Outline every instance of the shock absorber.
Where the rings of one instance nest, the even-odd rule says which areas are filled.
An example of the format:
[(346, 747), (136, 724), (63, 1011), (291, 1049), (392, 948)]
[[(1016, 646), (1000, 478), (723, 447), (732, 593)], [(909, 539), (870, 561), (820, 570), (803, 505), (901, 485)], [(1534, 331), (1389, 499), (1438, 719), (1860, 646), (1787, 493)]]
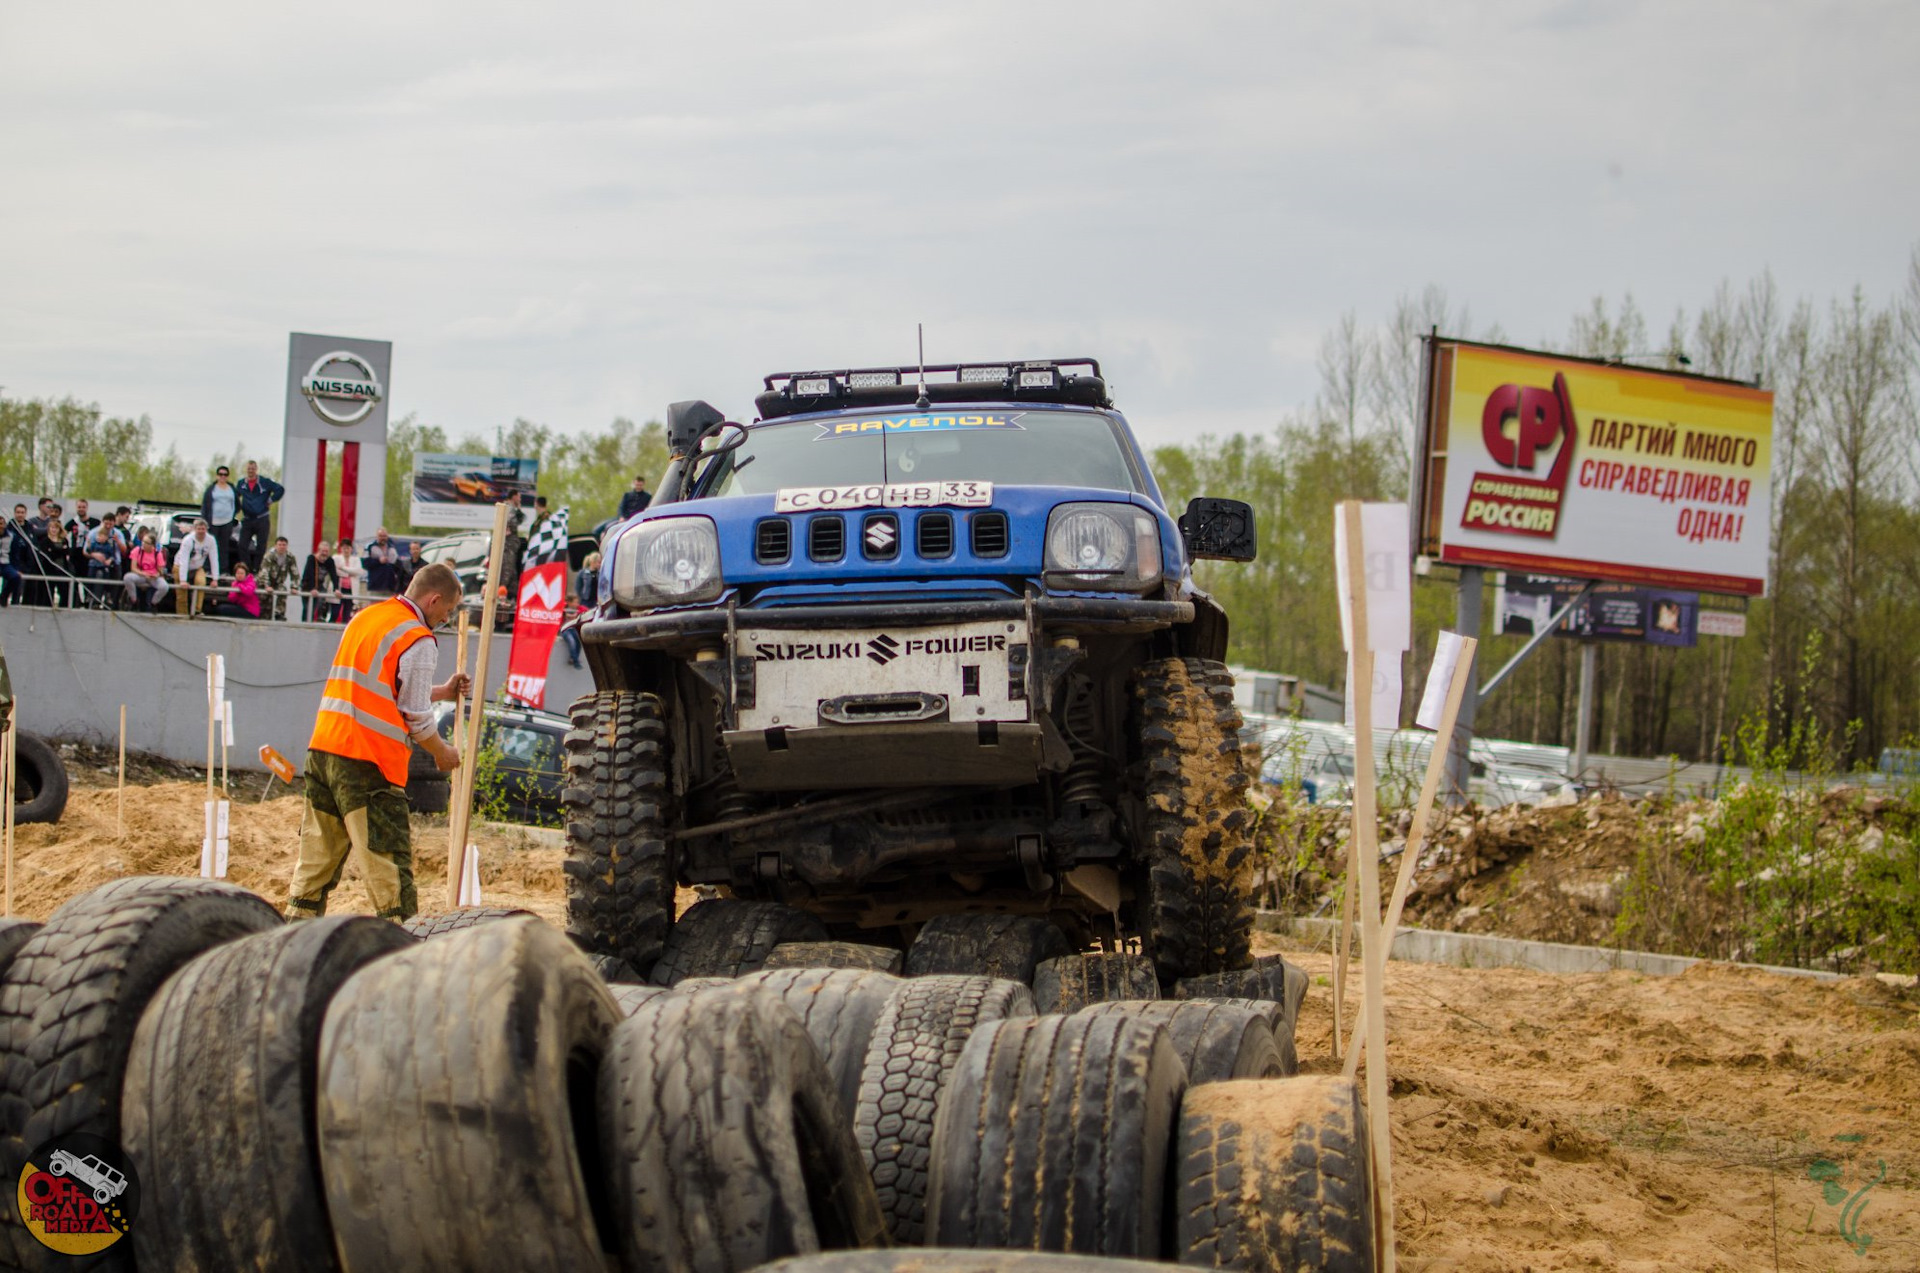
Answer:
[(1062, 775), (1059, 791), (1060, 804), (1067, 810), (1082, 805), (1104, 810), (1105, 804), (1101, 778), (1101, 755), (1088, 740), (1097, 733), (1097, 721), (1094, 709), (1091, 681), (1084, 677), (1075, 677), (1069, 686), (1063, 718), (1064, 729), (1073, 753), (1073, 761)]

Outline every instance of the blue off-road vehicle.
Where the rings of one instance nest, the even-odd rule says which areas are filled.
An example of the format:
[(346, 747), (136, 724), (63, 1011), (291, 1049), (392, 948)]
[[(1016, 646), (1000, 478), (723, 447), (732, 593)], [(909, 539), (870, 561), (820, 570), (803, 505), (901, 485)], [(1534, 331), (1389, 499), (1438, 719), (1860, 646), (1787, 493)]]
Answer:
[(599, 605), (578, 627), (598, 691), (575, 704), (568, 738), (569, 928), (584, 944), (648, 970), (674, 925), (676, 885), (722, 885), (733, 897), (786, 903), (818, 935), (901, 947), (931, 918), (976, 913), (1046, 916), (1074, 945), (1139, 940), (1163, 980), (1242, 967), (1249, 959), (1251, 857), (1239, 725), (1226, 666), (1227, 616), (1191, 579), (1195, 558), (1252, 559), (1252, 510), (1237, 501), (1197, 499), (1175, 515), (1092, 359), (787, 373), (767, 377), (754, 424), (731, 423), (704, 402), (675, 403), (667, 421), (672, 459), (649, 509), (607, 532)]

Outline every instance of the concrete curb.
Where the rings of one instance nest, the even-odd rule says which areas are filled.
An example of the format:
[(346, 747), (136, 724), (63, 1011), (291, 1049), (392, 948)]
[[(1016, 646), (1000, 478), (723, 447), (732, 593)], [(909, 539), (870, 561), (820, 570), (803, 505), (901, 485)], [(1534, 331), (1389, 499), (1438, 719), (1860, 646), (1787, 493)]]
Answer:
[[(1397, 960), (1478, 968), (1508, 967), (1563, 974), (1624, 970), (1659, 976), (1677, 976), (1696, 964), (1722, 962), (1727, 966), (1828, 982), (1848, 980), (1844, 974), (1796, 968), (1707, 960), (1662, 954), (1403, 927), (1396, 935), (1389, 956)], [(1285, 916), (1275, 911), (1257, 911), (1255, 925), (1260, 930), (1294, 936), (1330, 948), (1337, 926), (1335, 920)]]

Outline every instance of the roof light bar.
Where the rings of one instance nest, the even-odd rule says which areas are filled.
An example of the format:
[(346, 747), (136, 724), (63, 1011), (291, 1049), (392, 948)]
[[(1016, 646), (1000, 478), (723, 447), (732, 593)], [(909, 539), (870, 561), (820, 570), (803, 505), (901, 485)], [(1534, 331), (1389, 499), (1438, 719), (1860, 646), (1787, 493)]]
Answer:
[(1049, 389), (1057, 387), (1059, 380), (1058, 368), (1051, 366), (1030, 366), (1019, 369), (1017, 380), (1017, 387), (1022, 389), (1037, 388)]
[(1005, 382), (1009, 373), (1009, 368), (1005, 366), (970, 366), (959, 368), (958, 379), (960, 383)]
[(792, 381), (792, 391), (795, 396), (831, 396), (833, 392), (833, 381), (831, 377), (809, 377)]
[(900, 372), (893, 370), (885, 371), (853, 371), (848, 373), (847, 380), (849, 388), (858, 389), (891, 386), (898, 386), (901, 382)]

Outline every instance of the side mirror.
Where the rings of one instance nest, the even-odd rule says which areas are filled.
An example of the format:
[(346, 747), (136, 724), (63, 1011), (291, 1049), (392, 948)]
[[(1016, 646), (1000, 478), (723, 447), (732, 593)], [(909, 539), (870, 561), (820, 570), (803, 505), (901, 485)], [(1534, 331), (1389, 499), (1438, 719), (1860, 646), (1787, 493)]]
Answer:
[(724, 422), (725, 416), (702, 399), (671, 403), (667, 415), (667, 432), (670, 455), (683, 455), (690, 452), (704, 433), (713, 426)]
[(1191, 500), (1178, 522), (1189, 558), (1249, 562), (1255, 559), (1257, 548), (1253, 510), (1247, 503), (1229, 499), (1200, 497)]

